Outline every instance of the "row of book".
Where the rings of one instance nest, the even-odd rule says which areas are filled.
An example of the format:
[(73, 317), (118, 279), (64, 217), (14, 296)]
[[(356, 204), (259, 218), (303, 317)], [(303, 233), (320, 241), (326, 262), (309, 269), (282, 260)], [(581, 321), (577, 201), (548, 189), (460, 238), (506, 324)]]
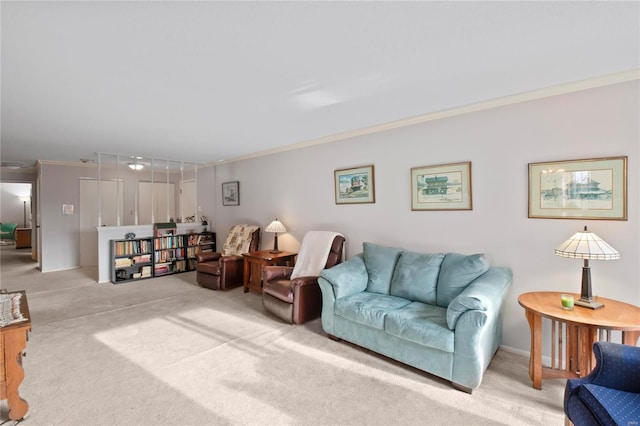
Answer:
[(175, 249), (165, 249), (159, 250), (154, 252), (154, 263), (158, 263), (170, 261), (176, 259), (180, 259), (184, 258), (185, 254), (185, 248), (177, 248)]
[(157, 250), (169, 248), (173, 248), (184, 247), (184, 239), (182, 235), (178, 235), (176, 236), (168, 236), (154, 239), (154, 246), (155, 250)]
[(188, 235), (188, 245), (190, 246), (194, 246), (202, 244), (210, 244), (213, 242), (211, 234), (190, 234), (192, 235)]
[(188, 247), (187, 250), (187, 257), (192, 258), (193, 258), (198, 254), (202, 253), (203, 252), (209, 252), (213, 251), (212, 247), (203, 246), (205, 247), (198, 246), (194, 246), (196, 247)]
[(138, 255), (131, 257), (127, 257), (115, 258), (114, 263), (115, 267), (127, 267), (131, 266), (135, 264), (146, 263), (151, 263), (151, 253), (144, 254)]
[(171, 273), (180, 272), (186, 271), (186, 262), (183, 260), (173, 262), (168, 262), (158, 263), (154, 265), (154, 276), (157, 276)]
[(140, 239), (142, 240), (118, 241), (114, 241), (114, 251), (116, 256), (133, 254), (142, 253), (149, 253), (151, 250), (151, 240), (146, 240)]

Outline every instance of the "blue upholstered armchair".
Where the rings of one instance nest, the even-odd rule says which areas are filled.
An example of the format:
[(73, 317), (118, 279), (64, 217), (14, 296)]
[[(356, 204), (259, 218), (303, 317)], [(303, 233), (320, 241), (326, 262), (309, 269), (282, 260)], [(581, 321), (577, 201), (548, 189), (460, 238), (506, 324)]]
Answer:
[(564, 405), (564, 410), (567, 417), (575, 426), (592, 425), (619, 425), (623, 426), (640, 425), (640, 347), (604, 342), (596, 342), (593, 347), (596, 363), (594, 370), (586, 377), (568, 380), (565, 388)]

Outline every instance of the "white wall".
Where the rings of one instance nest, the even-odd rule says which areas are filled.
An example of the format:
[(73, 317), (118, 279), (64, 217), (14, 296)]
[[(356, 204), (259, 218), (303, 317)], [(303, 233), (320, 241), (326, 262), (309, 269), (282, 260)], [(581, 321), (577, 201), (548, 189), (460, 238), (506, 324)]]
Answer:
[[(266, 225), (277, 216), (290, 231), (278, 237), (280, 249), (297, 250), (304, 232), (313, 229), (338, 230), (347, 236), (347, 253), (349, 257), (360, 252), (363, 240), (427, 252), (450, 251), (465, 253), (485, 252), (493, 265), (511, 267), (514, 273), (514, 284), (506, 305), (504, 345), (528, 352), (529, 332), (522, 308), (517, 305), (517, 294), (534, 290), (580, 291), (581, 261), (555, 257), (552, 248), (586, 225), (622, 253), (622, 259), (609, 262), (591, 262), (594, 294), (640, 305), (640, 237), (638, 192), (640, 149), (638, 80), (594, 89), (501, 107), (355, 138), (198, 170), (198, 202), (222, 244), (230, 225), (244, 222)], [(620, 155), (629, 156), (628, 221), (527, 219), (528, 163)], [(74, 268), (79, 265), (78, 215), (62, 216), (62, 204), (79, 204), (78, 177), (97, 177), (91, 168), (43, 164), (41, 170), (42, 271)], [(450, 212), (411, 212), (410, 207), (410, 167), (472, 161), (473, 210)], [(376, 204), (334, 205), (333, 170), (368, 164), (375, 165)], [(221, 206), (220, 184), (234, 180), (240, 181), (240, 206)], [(263, 233), (263, 248), (273, 245), (272, 234)]]
[(31, 202), (30, 200), (32, 183), (22, 183), (2, 182), (0, 185), (0, 223), (14, 223), (21, 227), (25, 226), (25, 206), (24, 202), (20, 200), (20, 197), (27, 197), (26, 208), (26, 227), (31, 227)]
[[(232, 224), (246, 222), (266, 226), (276, 215), (290, 231), (279, 236), (279, 248), (296, 251), (305, 232), (314, 229), (336, 230), (346, 235), (348, 257), (360, 252), (364, 241), (428, 252), (486, 253), (493, 265), (510, 267), (514, 274), (514, 282), (506, 306), (503, 344), (516, 350), (529, 351), (529, 330), (517, 298), (520, 293), (539, 290), (580, 292), (581, 261), (554, 256), (554, 247), (586, 225), (620, 252), (623, 257), (616, 262), (592, 261), (593, 294), (640, 305), (639, 265), (640, 243), (638, 184), (639, 180), (639, 85), (637, 81), (629, 82), (495, 108), (351, 139), (217, 166), (215, 179), (218, 185), (226, 181), (240, 180), (240, 206), (222, 206), (220, 196), (216, 195), (215, 226), (220, 244)], [(591, 158), (622, 155), (629, 156), (628, 195), (628, 221), (531, 219), (527, 218), (528, 184), (528, 163), (535, 162)], [(430, 212), (410, 210), (410, 167), (443, 164), (463, 161), (472, 161), (473, 211)], [(369, 164), (375, 165), (376, 204), (336, 205), (334, 201), (333, 170)], [(263, 232), (263, 248), (272, 247), (272, 235)]]
[[(75, 268), (80, 267), (80, 220), (79, 215), (80, 201), (79, 178), (97, 178), (98, 173), (96, 165), (74, 165), (50, 163), (42, 163), (41, 168), (41, 175), (40, 179), (41, 189), (41, 233), (42, 237), (41, 270), (45, 272)], [(134, 224), (134, 193), (138, 183), (138, 179), (149, 179), (144, 174), (131, 172), (127, 169), (122, 170), (118, 173), (107, 169), (101, 174), (101, 179), (124, 179), (124, 217), (123, 224), (130, 225)], [(214, 205), (213, 168), (207, 167), (198, 170), (198, 203), (201, 207), (202, 214), (213, 217)], [(69, 216), (62, 215), (62, 207), (66, 203), (74, 206), (74, 214)], [(127, 232), (123, 226), (120, 238)], [(103, 205), (103, 209), (116, 207)], [(191, 175), (184, 178), (193, 178)]]

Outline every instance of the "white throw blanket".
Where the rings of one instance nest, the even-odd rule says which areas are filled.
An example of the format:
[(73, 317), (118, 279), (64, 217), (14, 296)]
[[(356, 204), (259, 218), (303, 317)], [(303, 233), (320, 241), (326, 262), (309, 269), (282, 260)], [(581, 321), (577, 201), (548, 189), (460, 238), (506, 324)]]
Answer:
[(307, 276), (318, 276), (325, 267), (332, 243), (336, 236), (342, 236), (342, 234), (328, 231), (309, 231), (304, 236), (291, 277), (291, 279)]

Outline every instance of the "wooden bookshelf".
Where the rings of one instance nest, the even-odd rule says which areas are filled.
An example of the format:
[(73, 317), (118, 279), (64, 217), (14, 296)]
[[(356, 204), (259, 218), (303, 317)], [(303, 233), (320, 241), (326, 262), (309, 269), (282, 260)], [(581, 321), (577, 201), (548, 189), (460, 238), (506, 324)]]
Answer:
[(187, 266), (188, 270), (196, 270), (197, 262), (196, 256), (201, 253), (206, 252), (216, 252), (216, 234), (212, 232), (201, 232), (203, 233), (186, 234), (187, 245)]
[(111, 260), (112, 268), (111, 281), (115, 284), (195, 270), (197, 265), (196, 255), (203, 252), (216, 250), (216, 234), (212, 232), (203, 232), (201, 233), (177, 234), (168, 233), (150, 237), (125, 240), (111, 240)]
[(154, 271), (153, 275), (156, 277), (164, 275), (186, 271), (186, 262), (185, 235), (180, 234), (176, 235), (170, 235), (156, 236), (154, 239), (154, 250), (153, 254), (154, 262)]
[(111, 281), (116, 284), (153, 277), (153, 255), (152, 250), (153, 238), (143, 238), (111, 241), (111, 260), (112, 268)]

